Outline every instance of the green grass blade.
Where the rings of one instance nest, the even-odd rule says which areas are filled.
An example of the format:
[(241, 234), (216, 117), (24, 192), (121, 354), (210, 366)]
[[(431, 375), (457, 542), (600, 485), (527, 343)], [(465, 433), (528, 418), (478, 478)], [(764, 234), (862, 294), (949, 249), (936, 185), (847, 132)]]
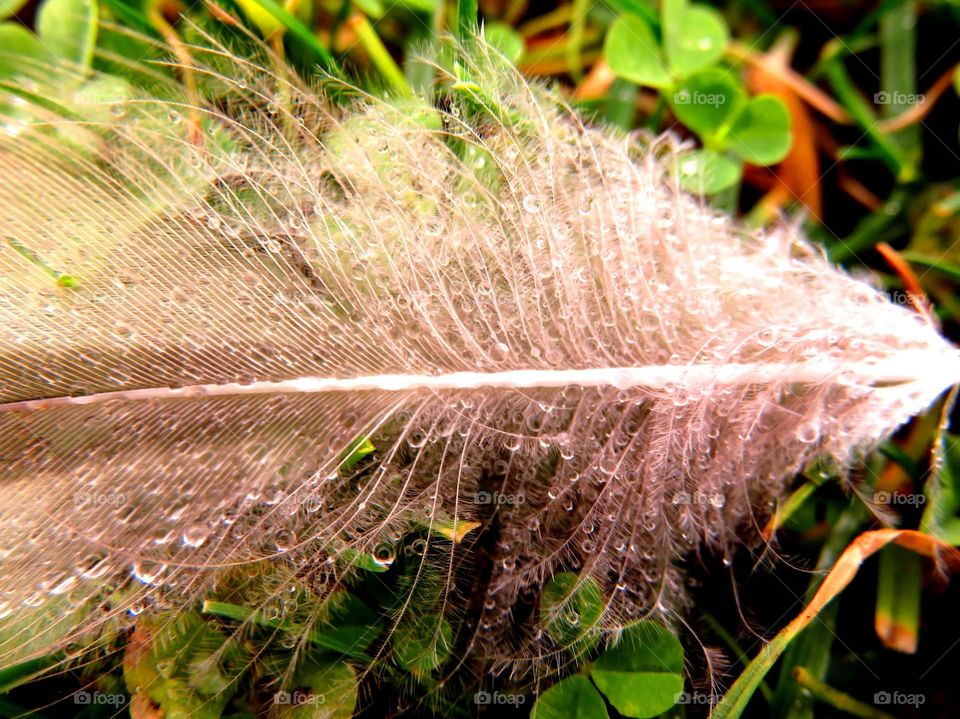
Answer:
[(457, 7), (457, 34), (461, 41), (465, 42), (476, 35), (478, 27), (478, 4), (477, 0), (459, 0)]
[[(916, 41), (917, 3), (912, 0), (894, 6), (879, 18), (881, 53), (880, 61), (881, 69), (881, 95), (889, 101), (881, 105), (881, 113), (886, 117), (893, 117), (902, 113), (918, 102), (916, 79)], [(915, 168), (921, 153), (920, 124), (913, 124), (898, 131), (895, 136), (897, 142), (903, 149), (906, 156)]]
[(889, 546), (880, 553), (877, 600), (875, 615), (875, 627), (878, 635), (888, 648), (911, 654), (916, 651), (918, 638), (922, 581), (922, 559), (915, 554), (896, 546)]
[(803, 667), (797, 667), (794, 672), (797, 683), (819, 700), (849, 715), (863, 719), (895, 719), (892, 716), (852, 697), (845, 693), (838, 690), (812, 675)]
[(290, 34), (303, 44), (306, 48), (314, 53), (323, 69), (331, 73), (338, 72), (338, 63), (330, 52), (319, 40), (308, 27), (282, 6), (271, 0), (251, 0), (284, 26)]

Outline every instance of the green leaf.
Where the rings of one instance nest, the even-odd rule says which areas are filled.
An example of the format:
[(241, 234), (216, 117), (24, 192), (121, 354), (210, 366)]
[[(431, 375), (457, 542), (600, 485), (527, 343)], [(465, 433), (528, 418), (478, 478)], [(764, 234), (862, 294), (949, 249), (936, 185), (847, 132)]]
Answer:
[(671, 86), (672, 80), (663, 60), (662, 53), (650, 28), (642, 18), (634, 15), (623, 15), (614, 22), (607, 34), (604, 47), (604, 57), (610, 68), (616, 75), (644, 86), (664, 88)]
[(387, 49), (379, 35), (367, 18), (361, 14), (356, 14), (351, 21), (351, 26), (358, 42), (366, 54), (373, 68), (375, 68), (392, 92), (398, 97), (411, 96), (411, 90), (402, 71)]
[(742, 162), (729, 156), (710, 150), (704, 149), (688, 153), (681, 156), (678, 161), (678, 172), (681, 185), (688, 191), (695, 193), (708, 195), (719, 192), (735, 185), (740, 179), (742, 175)]
[(591, 668), (591, 675), (598, 688), (621, 714), (639, 719), (656, 716), (673, 706), (683, 689), (683, 649), (677, 637), (662, 625), (652, 621), (642, 621), (627, 628), (620, 643), (600, 656)]
[(435, 518), (429, 521), (419, 522), (418, 524), (429, 531), (433, 535), (441, 537), (457, 544), (463, 541), (468, 534), (483, 525), (480, 522), (461, 519), (453, 519)]
[[(328, 71), (333, 71), (337, 69), (337, 63), (329, 51), (306, 25), (297, 17), (283, 6), (271, 0), (246, 0), (245, 11), (249, 13), (249, 8), (257, 8), (263, 12), (260, 22), (270, 22), (265, 19), (269, 16), (299, 41), (304, 48), (312, 52), (323, 68)], [(309, 2), (302, 5), (309, 6)]]
[(17, 687), (33, 681), (48, 673), (63, 660), (59, 655), (53, 654), (27, 660), (23, 662), (10, 665), (0, 668), (0, 694), (4, 694)]
[(660, 18), (659, 13), (656, 7), (657, 3), (656, 0), (607, 0), (604, 4), (614, 11), (616, 15), (633, 14), (645, 19), (651, 28), (659, 28), (660, 24)]
[(589, 576), (581, 577), (575, 573), (563, 572), (554, 576), (544, 588), (541, 600), (540, 611), (541, 620), (551, 638), (560, 645), (566, 647), (579, 643), (581, 650), (590, 648), (596, 643), (599, 637), (593, 630), (602, 615), (604, 608), (604, 599), (601, 589), (594, 579)]
[(43, 45), (35, 35), (17, 23), (1, 23), (0, 28), (0, 78), (11, 78), (22, 72), (23, 68), (32, 66), (34, 61), (41, 63), (51, 63), (55, 57)]
[(380, 0), (354, 0), (353, 6), (359, 9), (369, 18), (374, 21), (379, 20), (385, 13), (385, 8)]
[(620, 128), (628, 132), (634, 128), (636, 112), (636, 102), (638, 94), (638, 88), (636, 84), (622, 78), (616, 78), (607, 94), (607, 106), (603, 117), (607, 124)]
[(910, 654), (916, 653), (919, 629), (921, 592), (923, 581), (923, 559), (917, 554), (895, 545), (884, 548), (879, 554), (878, 588), (875, 615), (875, 631), (887, 648)]
[[(224, 602), (205, 600), (202, 606), (201, 612), (238, 622), (248, 622), (300, 636), (304, 631), (303, 627), (288, 621), (267, 617), (264, 612), (253, 608)], [(307, 635), (308, 640), (317, 647), (344, 655), (359, 661), (369, 661), (370, 657), (366, 656), (358, 647), (355, 635), (351, 635), (345, 642), (339, 632), (311, 631)]]
[(728, 148), (748, 162), (762, 166), (776, 163), (783, 159), (789, 151), (792, 140), (790, 117), (787, 108), (781, 100), (771, 95), (760, 95), (747, 102), (739, 116), (735, 119), (727, 139)]
[(956, 282), (960, 282), (960, 265), (953, 262), (947, 261), (941, 256), (928, 256), (914, 252), (905, 252), (904, 256), (909, 262), (920, 265), (931, 270), (938, 271), (946, 277)]
[(724, 70), (714, 68), (691, 76), (677, 86), (669, 99), (671, 108), (679, 121), (705, 139), (721, 136), (727, 129), (727, 125), (742, 112), (746, 97), (746, 92), (736, 78)]
[(478, 26), (478, 4), (477, 0), (457, 0), (457, 34), (459, 39), (463, 41), (468, 39), (476, 34)]
[(328, 661), (312, 662), (295, 673), (295, 686), (292, 692), (280, 691), (273, 696), (273, 701), (276, 711), (275, 716), (284, 719), (349, 719), (353, 716), (358, 694), (358, 682), (353, 668), (344, 662)]
[(378, 617), (368, 605), (355, 595), (343, 590), (335, 590), (327, 600), (331, 608), (327, 620), (315, 626), (315, 633), (324, 636), (331, 643), (349, 647), (356, 651), (366, 651), (383, 630)]
[(91, 66), (96, 45), (98, 18), (98, 8), (96, 0), (45, 0), (39, 10), (37, 22), (37, 31), (41, 41), (46, 48), (63, 58), (84, 67)]
[(538, 698), (531, 711), (531, 719), (605, 719), (609, 716), (603, 699), (587, 678), (583, 676), (576, 675), (567, 678), (552, 686)]
[(167, 717), (188, 716), (198, 719), (219, 719), (242, 675), (250, 665), (250, 657), (239, 643), (234, 642), (195, 612), (186, 612), (173, 616), (160, 616), (141, 619), (126, 646), (123, 661), (123, 678), (130, 693), (143, 692)]
[(132, 100), (134, 95), (132, 86), (122, 78), (108, 75), (96, 76), (78, 86), (73, 94), (73, 102), (78, 112), (82, 112), (85, 117), (92, 116), (97, 111), (110, 106)]
[(84, 616), (98, 605), (99, 601), (93, 600), (77, 605), (73, 604), (69, 594), (51, 595), (40, 607), (21, 606), (17, 607), (11, 621), (5, 622), (0, 629), (0, 646), (4, 647), (3, 659), (0, 663), (0, 695), (39, 676), (63, 661), (63, 655), (51, 652), (51, 647), (63, 646), (68, 635), (81, 623)]
[(521, 36), (510, 26), (501, 22), (493, 22), (485, 26), (484, 31), (485, 37), (489, 44), (503, 55), (513, 64), (518, 63), (522, 57), (526, 46)]
[(394, 656), (399, 665), (416, 676), (423, 676), (442, 664), (450, 654), (452, 643), (452, 629), (448, 621), (438, 614), (429, 613), (417, 616), (412, 616), (398, 626), (391, 639)]
[(253, 24), (264, 37), (268, 37), (283, 29), (284, 25), (254, 0), (236, 0), (237, 4), (241, 9), (249, 22)]
[(386, 559), (375, 556), (373, 554), (361, 552), (352, 547), (346, 547), (338, 553), (336, 558), (339, 566), (344, 567), (357, 568), (376, 573), (382, 573), (388, 571), (396, 556), (392, 556)]
[(960, 545), (960, 473), (960, 437), (944, 432), (937, 439), (937, 450), (940, 466), (934, 477), (926, 482), (924, 489), (927, 503), (923, 513), (920, 526), (921, 530), (955, 546)]
[(682, 78), (710, 66), (722, 57), (729, 40), (729, 30), (723, 16), (712, 8), (700, 5), (688, 6), (685, 0), (665, 0), (663, 11), (663, 24), (664, 42), (669, 68), (676, 77)]
[[(266, 39), (278, 33), (282, 33), (287, 27), (286, 21), (281, 17), (273, 13), (257, 0), (235, 0), (247, 18)], [(292, 14), (298, 21), (309, 24), (312, 14), (312, 4), (308, 2), (297, 2)], [(377, 10), (374, 6), (371, 10)]]
[(339, 469), (341, 473), (347, 472), (353, 468), (365, 457), (374, 452), (376, 448), (367, 436), (361, 436), (354, 440), (344, 452), (342, 458)]
[[(0, 19), (5, 19), (15, 14), (26, 4), (26, 0), (0, 0)], [(7, 46), (0, 46), (7, 50)]]
[[(411, 11), (428, 14), (435, 11), (439, 0), (398, 0), (395, 7), (405, 8)], [(392, 10), (393, 5), (391, 5)]]

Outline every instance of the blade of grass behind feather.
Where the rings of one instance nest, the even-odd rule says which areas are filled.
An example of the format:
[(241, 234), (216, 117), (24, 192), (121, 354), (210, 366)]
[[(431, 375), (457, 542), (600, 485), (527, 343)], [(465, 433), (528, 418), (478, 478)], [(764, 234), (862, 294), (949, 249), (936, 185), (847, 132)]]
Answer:
[(923, 533), (913, 530), (880, 529), (863, 533), (849, 545), (825, 579), (810, 603), (764, 647), (742, 673), (711, 714), (712, 719), (730, 719), (741, 716), (764, 677), (799, 633), (812, 622), (831, 601), (848, 586), (865, 560), (884, 547), (894, 542), (924, 555), (951, 559), (950, 564), (954, 569), (960, 565), (960, 552)]

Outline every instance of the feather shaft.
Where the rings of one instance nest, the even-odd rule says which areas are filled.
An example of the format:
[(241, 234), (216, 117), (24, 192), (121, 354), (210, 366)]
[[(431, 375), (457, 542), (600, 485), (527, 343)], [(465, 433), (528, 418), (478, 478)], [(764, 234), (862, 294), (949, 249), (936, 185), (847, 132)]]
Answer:
[(126, 401), (225, 396), (370, 391), (400, 392), (418, 390), (452, 391), (494, 388), (507, 389), (557, 388), (571, 386), (661, 390), (676, 387), (699, 387), (736, 386), (774, 382), (816, 385), (835, 379), (840, 375), (855, 377), (859, 386), (880, 386), (912, 383), (949, 386), (960, 380), (960, 353), (950, 352), (934, 355), (928, 351), (907, 352), (881, 361), (669, 365), (634, 367), (609, 367), (563, 370), (526, 369), (497, 372), (456, 372), (437, 375), (415, 374), (381, 374), (349, 378), (305, 377), (276, 382), (205, 384), (174, 388), (159, 387), (22, 401), (0, 405), (0, 411), (39, 410), (59, 406), (95, 404), (118, 400)]

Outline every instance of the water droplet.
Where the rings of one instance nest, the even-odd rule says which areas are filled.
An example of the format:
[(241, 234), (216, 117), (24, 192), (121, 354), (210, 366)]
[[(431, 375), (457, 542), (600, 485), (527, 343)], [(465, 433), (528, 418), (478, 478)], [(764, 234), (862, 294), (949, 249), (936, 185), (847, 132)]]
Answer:
[(206, 526), (200, 525), (193, 525), (183, 532), (182, 539), (185, 546), (196, 548), (202, 546), (206, 541), (209, 535), (209, 530)]
[(795, 432), (795, 435), (798, 441), (805, 444), (810, 444), (815, 442), (819, 437), (819, 428), (815, 422), (805, 422), (798, 426)]
[(153, 563), (145, 560), (143, 561), (135, 562), (132, 569), (134, 577), (139, 581), (147, 585), (155, 584), (166, 568), (166, 565)]
[(394, 561), (396, 557), (396, 552), (394, 546), (390, 543), (385, 542), (378, 545), (375, 548), (372, 554), (374, 561), (379, 565), (383, 567), (389, 567)]
[(522, 444), (521, 437), (518, 435), (508, 435), (503, 442), (503, 447), (509, 451), (512, 452), (519, 450)]
[(297, 536), (292, 530), (284, 529), (279, 529), (274, 536), (274, 545), (277, 551), (282, 553), (288, 551), (296, 545), (297, 541)]

